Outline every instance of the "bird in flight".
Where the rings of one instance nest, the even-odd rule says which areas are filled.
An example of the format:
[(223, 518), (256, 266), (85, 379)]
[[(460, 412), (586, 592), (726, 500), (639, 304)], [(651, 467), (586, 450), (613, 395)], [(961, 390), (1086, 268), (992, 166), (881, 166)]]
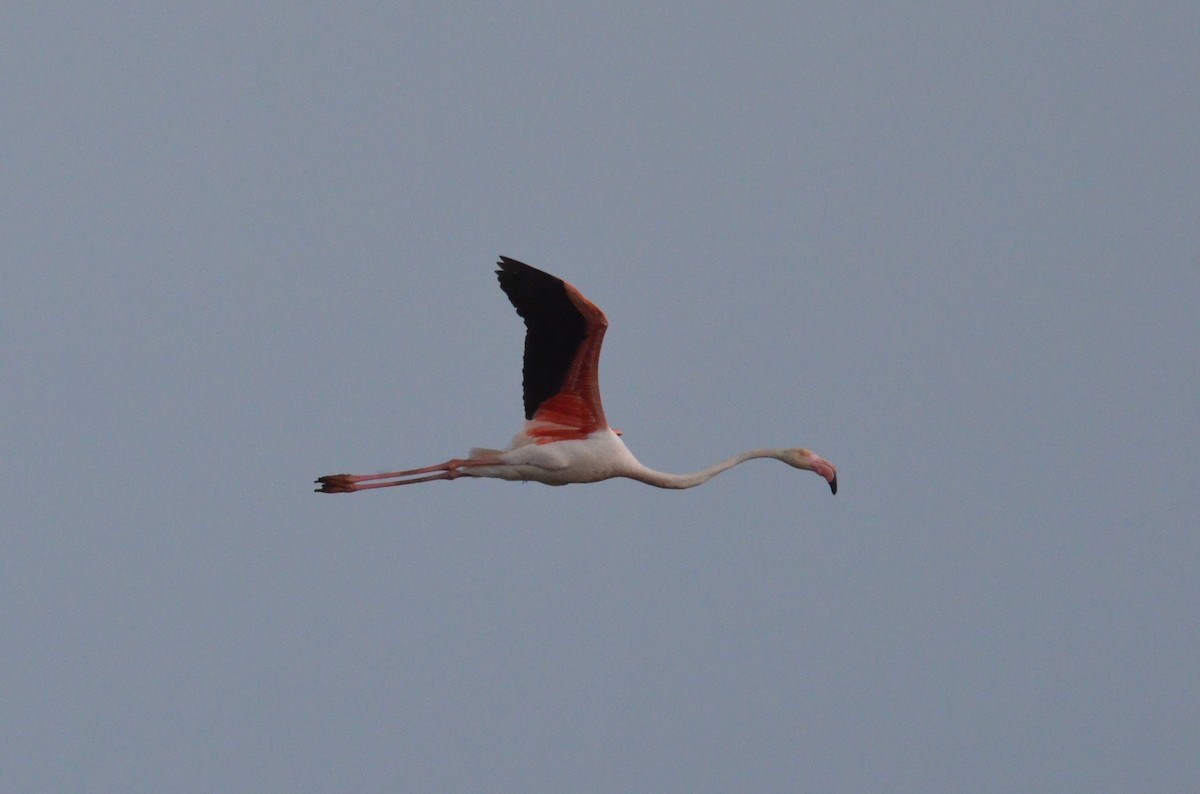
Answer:
[(455, 458), (439, 464), (407, 470), (365, 475), (336, 474), (317, 478), (319, 493), (345, 493), (463, 477), (486, 477), (558, 485), (596, 482), (621, 476), (666, 489), (687, 489), (701, 484), (728, 469), (754, 458), (773, 458), (794, 467), (819, 473), (837, 493), (837, 473), (834, 465), (805, 448), (757, 449), (739, 453), (709, 468), (690, 474), (672, 474), (655, 471), (638, 462), (605, 418), (599, 390), (598, 367), (602, 341), (608, 325), (605, 315), (571, 284), (514, 259), (501, 256), (497, 273), (500, 286), (526, 325), (523, 378), (525, 421), (508, 450), (474, 448), (466, 458)]

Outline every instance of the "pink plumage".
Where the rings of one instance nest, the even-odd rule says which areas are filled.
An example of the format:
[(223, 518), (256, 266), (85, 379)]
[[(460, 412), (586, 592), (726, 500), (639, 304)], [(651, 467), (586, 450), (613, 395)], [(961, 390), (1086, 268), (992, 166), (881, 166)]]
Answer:
[(523, 383), (525, 421), (508, 450), (472, 449), (469, 457), (414, 469), (369, 475), (332, 474), (315, 480), (321, 493), (343, 493), (463, 477), (486, 477), (557, 485), (594, 482), (621, 476), (663, 488), (680, 489), (693, 487), (740, 463), (755, 458), (774, 458), (799, 469), (817, 472), (837, 492), (836, 468), (818, 455), (804, 448), (758, 449), (737, 454), (709, 468), (685, 476), (658, 472), (641, 465), (607, 422), (601, 403), (598, 374), (600, 350), (608, 322), (603, 312), (567, 282), (508, 257), (501, 257), (497, 273), (501, 287), (526, 325)]

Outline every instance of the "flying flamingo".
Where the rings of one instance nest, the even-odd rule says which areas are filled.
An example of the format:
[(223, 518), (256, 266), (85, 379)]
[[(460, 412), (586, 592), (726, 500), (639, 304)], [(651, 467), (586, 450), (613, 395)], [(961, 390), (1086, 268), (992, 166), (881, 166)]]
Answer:
[(838, 491), (835, 465), (804, 448), (758, 449), (737, 454), (709, 468), (688, 475), (657, 472), (639, 463), (605, 419), (599, 391), (598, 368), (601, 345), (608, 323), (604, 314), (571, 284), (518, 261), (501, 256), (497, 273), (500, 286), (526, 325), (523, 379), (525, 423), (508, 450), (472, 448), (469, 457), (420, 468), (370, 475), (329, 474), (316, 480), (320, 493), (342, 493), (470, 476), (541, 482), (550, 485), (596, 482), (616, 477), (628, 478), (661, 488), (684, 489), (699, 485), (728, 469), (754, 458), (774, 458), (799, 469), (814, 471), (827, 480), (833, 494)]

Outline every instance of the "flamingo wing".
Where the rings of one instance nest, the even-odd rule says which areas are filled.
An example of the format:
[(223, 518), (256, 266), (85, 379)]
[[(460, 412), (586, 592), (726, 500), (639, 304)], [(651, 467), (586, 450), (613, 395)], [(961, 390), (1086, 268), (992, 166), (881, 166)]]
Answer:
[(594, 431), (607, 428), (599, 391), (598, 368), (601, 345), (608, 323), (602, 311), (588, 300), (571, 284), (516, 260), (500, 256), (497, 273), (500, 285), (526, 326), (523, 374), (524, 417), (532, 423), (527, 433), (539, 443), (585, 437)]

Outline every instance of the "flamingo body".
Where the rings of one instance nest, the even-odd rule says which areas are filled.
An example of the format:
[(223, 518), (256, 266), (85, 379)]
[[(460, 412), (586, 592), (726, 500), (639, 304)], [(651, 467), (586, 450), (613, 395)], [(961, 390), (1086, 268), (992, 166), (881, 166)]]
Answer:
[(469, 476), (539, 482), (550, 485), (595, 482), (622, 476), (662, 488), (681, 489), (693, 487), (740, 463), (755, 458), (774, 458), (797, 468), (814, 471), (827, 480), (833, 494), (837, 492), (836, 467), (804, 448), (750, 450), (733, 456), (709, 468), (685, 476), (658, 472), (641, 465), (606, 421), (600, 397), (598, 372), (600, 351), (608, 323), (604, 314), (569, 283), (503, 255), (497, 273), (499, 284), (526, 325), (523, 377), (524, 424), (507, 450), (473, 448), (469, 457), (415, 469), (369, 475), (332, 474), (317, 479), (319, 493), (342, 493)]
[[(529, 435), (527, 426), (514, 439), (512, 448), (496, 455), (496, 464), (465, 467), (461, 472), (467, 476), (490, 477), (510, 480), (535, 481), (550, 485), (596, 482), (616, 477), (627, 476), (636, 471), (640, 464), (617, 435), (609, 428), (594, 431), (582, 437), (550, 442), (540, 442)], [(473, 459), (479, 453), (486, 455), (489, 451), (476, 449), (471, 451)]]

